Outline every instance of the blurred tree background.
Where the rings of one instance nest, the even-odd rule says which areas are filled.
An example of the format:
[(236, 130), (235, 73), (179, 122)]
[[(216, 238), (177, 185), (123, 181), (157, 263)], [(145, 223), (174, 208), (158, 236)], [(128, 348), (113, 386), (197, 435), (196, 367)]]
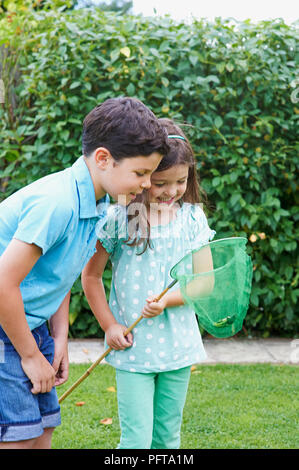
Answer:
[[(189, 24), (172, 20), (169, 16), (149, 18), (130, 14), (131, 2), (112, 1), (110, 6), (113, 11), (106, 11), (107, 1), (96, 8), (89, 3), (84, 8), (72, 1), (4, 1), (0, 2), (1, 103), (0, 180), (0, 200), (33, 180), (71, 165), (81, 154), (81, 135), (84, 116), (95, 106), (110, 97), (126, 95), (139, 97), (159, 117), (166, 116), (186, 124), (186, 132), (194, 147), (202, 187), (206, 191), (213, 210), (208, 211), (209, 224), (217, 231), (217, 238), (228, 236), (246, 236), (255, 269), (250, 306), (245, 322), (245, 332), (266, 337), (270, 335), (293, 336), (298, 334), (299, 326), (298, 303), (298, 194), (297, 171), (299, 166), (298, 149), (298, 52), (296, 48), (298, 27), (286, 25), (282, 20), (264, 21), (253, 25), (250, 21), (238, 22), (218, 18), (212, 23), (205, 20), (195, 20)], [(85, 299), (79, 279), (74, 285), (70, 313), (70, 331), (73, 336), (89, 337), (102, 335)], [(108, 267), (104, 279), (108, 296), (112, 273)]]
[(26, 11), (31, 8), (35, 11), (42, 9), (52, 9), (63, 8), (64, 11), (73, 9), (92, 8), (98, 8), (103, 11), (112, 11), (122, 13), (132, 14), (133, 0), (65, 0), (67, 1), (58, 0), (0, 0), (0, 14), (8, 14), (22, 10)]
[(118, 12), (123, 14), (128, 13), (126, 14), (132, 13), (133, 1), (131, 0), (105, 0), (107, 1), (99, 0), (77, 0), (75, 8), (92, 8), (96, 7), (103, 11), (111, 11)]

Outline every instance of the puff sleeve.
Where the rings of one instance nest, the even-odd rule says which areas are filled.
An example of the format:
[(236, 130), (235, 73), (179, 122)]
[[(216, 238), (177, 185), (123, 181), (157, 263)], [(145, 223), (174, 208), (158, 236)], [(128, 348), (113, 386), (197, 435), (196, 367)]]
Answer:
[(110, 255), (113, 255), (117, 248), (123, 241), (127, 239), (127, 223), (126, 210), (124, 207), (117, 205), (110, 205), (107, 211), (107, 215), (105, 219), (98, 222), (96, 226), (96, 233), (97, 237), (104, 248)]
[(207, 218), (200, 204), (191, 205), (188, 219), (188, 223), (190, 231), (190, 239), (193, 250), (207, 243), (213, 239), (216, 233), (216, 232), (209, 227)]

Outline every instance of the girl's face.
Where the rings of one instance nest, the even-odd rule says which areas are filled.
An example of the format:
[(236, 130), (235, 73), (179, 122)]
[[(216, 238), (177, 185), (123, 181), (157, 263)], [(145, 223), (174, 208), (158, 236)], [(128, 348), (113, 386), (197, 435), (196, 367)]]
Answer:
[(158, 203), (160, 208), (169, 208), (182, 197), (186, 190), (189, 168), (188, 164), (179, 164), (181, 165), (176, 165), (166, 170), (153, 173), (151, 179), (151, 186), (148, 191), (149, 203)]
[(122, 205), (127, 205), (134, 200), (137, 194), (141, 194), (144, 189), (148, 189), (151, 185), (151, 176), (158, 166), (162, 157), (159, 153), (155, 152), (148, 156), (140, 156), (129, 158), (125, 158), (117, 162), (113, 159), (111, 160), (111, 164), (107, 171), (105, 179), (105, 186), (106, 192)]

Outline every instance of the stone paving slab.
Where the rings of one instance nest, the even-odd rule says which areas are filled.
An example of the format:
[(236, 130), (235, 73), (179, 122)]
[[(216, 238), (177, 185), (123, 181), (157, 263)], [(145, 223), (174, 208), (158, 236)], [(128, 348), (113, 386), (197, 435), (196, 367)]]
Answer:
[[(252, 363), (275, 363), (299, 365), (299, 339), (271, 338), (264, 339), (230, 338), (224, 339), (208, 338), (204, 338), (203, 342), (207, 353), (208, 359), (203, 363), (208, 364), (226, 363), (231, 364), (237, 363), (241, 364)], [(91, 363), (98, 359), (104, 352), (104, 344), (103, 339), (71, 339), (68, 344), (70, 363)]]
[(208, 358), (206, 362), (213, 363), (295, 363), (299, 363), (299, 340), (297, 344), (294, 340), (288, 339), (240, 339), (231, 338), (222, 340), (214, 339), (208, 339), (204, 340), (204, 343)]

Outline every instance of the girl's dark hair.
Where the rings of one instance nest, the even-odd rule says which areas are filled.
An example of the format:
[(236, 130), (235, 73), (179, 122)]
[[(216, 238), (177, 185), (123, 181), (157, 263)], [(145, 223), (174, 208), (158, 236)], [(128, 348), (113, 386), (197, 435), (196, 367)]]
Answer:
[(182, 136), (185, 140), (177, 138), (172, 138), (168, 139), (168, 144), (170, 149), (161, 161), (156, 171), (157, 172), (166, 170), (176, 165), (185, 164), (189, 165), (189, 170), (186, 191), (182, 198), (182, 202), (188, 202), (193, 204), (203, 202), (200, 195), (199, 182), (196, 167), (196, 162), (193, 150), (190, 143), (181, 128), (171, 120), (166, 118), (160, 118), (159, 122), (166, 130), (168, 135), (177, 135)]
[[(178, 135), (185, 139), (175, 138), (168, 138), (169, 151), (164, 156), (155, 172), (162, 172), (176, 165), (188, 164), (189, 168), (186, 190), (182, 198), (179, 202), (182, 205), (184, 201), (192, 204), (201, 203), (207, 206), (207, 200), (205, 192), (200, 188), (199, 181), (199, 176), (197, 172), (196, 163), (193, 150), (188, 139), (180, 127), (171, 120), (166, 118), (160, 118), (159, 122), (166, 130), (168, 135)], [(136, 226), (136, 233), (129, 237), (125, 244), (132, 246), (136, 246), (143, 245), (140, 255), (148, 248), (146, 247), (151, 247), (150, 238), (150, 225), (147, 218), (140, 216), (140, 224)], [(147, 203), (147, 193), (145, 190), (141, 195), (136, 198), (132, 204), (139, 202), (145, 204)], [(130, 204), (127, 209), (130, 214)], [(128, 222), (130, 222), (130, 215), (128, 215)], [(137, 231), (141, 232), (138, 236)]]
[(135, 98), (125, 97), (111, 98), (96, 107), (84, 118), (82, 140), (83, 154), (88, 158), (96, 148), (101, 147), (107, 148), (115, 160), (120, 160), (124, 158), (139, 156), (147, 156), (156, 151), (162, 155), (167, 153), (169, 149), (168, 145), (167, 132), (157, 118), (142, 102)]

